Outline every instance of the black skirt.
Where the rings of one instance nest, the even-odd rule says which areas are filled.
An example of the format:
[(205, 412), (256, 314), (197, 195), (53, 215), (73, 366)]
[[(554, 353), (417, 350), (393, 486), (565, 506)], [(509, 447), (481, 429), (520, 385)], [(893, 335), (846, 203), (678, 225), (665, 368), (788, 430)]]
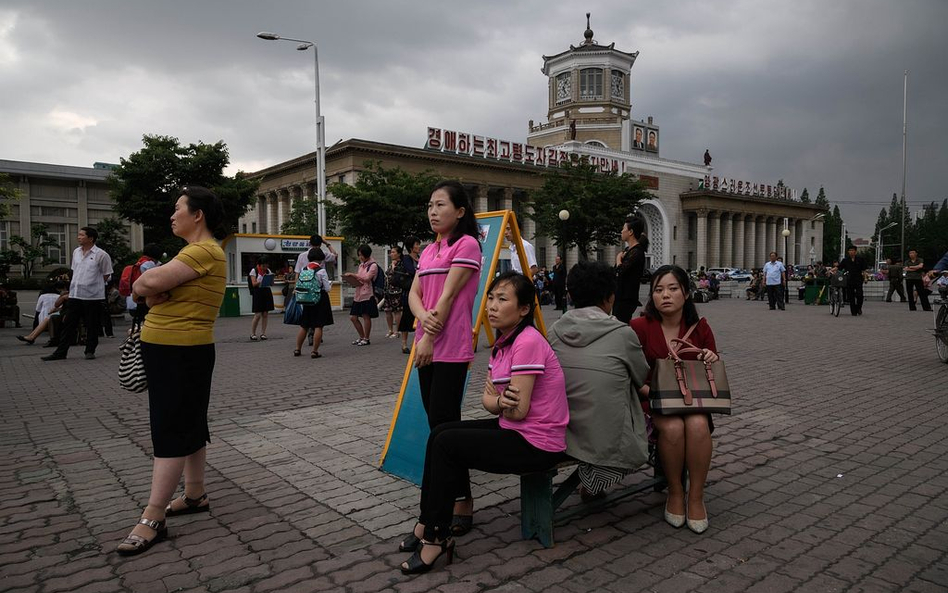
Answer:
[(212, 376), (215, 363), (215, 345), (180, 346), (162, 345), (142, 342), (142, 356), (148, 383), (150, 424), (154, 455), (159, 458), (184, 457), (201, 450), (210, 440), (207, 418)]
[(275, 307), (272, 291), (270, 287), (258, 287), (252, 290), (252, 312), (256, 313), (273, 311)]
[(322, 290), (319, 302), (315, 305), (303, 305), (300, 321), (300, 326), (308, 329), (325, 327), (334, 323), (329, 294)]
[(370, 297), (367, 301), (353, 302), (352, 306), (350, 310), (350, 315), (358, 317), (363, 316), (367, 316), (371, 318), (375, 318), (379, 317), (379, 313), (377, 303), (374, 297)]
[(397, 328), (399, 332), (414, 332), (415, 317), (410, 308), (406, 304), (403, 308), (401, 317)]

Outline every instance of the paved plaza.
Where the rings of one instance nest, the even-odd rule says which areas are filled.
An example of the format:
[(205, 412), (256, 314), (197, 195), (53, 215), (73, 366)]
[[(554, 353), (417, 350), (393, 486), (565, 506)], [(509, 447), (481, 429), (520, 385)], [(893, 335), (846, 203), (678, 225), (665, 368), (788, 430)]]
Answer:
[[(769, 311), (765, 303), (733, 299), (699, 306), (714, 330), (735, 395), (735, 415), (716, 418), (715, 449), (707, 492), (711, 529), (702, 537), (662, 522), (663, 494), (645, 493), (557, 528), (555, 548), (519, 539), (519, 480), (474, 473), (475, 530), (460, 539), (454, 565), (412, 578), (399, 574), (398, 540), (412, 528), (420, 492), (415, 486), (380, 471), (377, 467), (406, 360), (396, 340), (386, 340), (383, 319), (376, 323), (371, 347), (350, 347), (355, 332), (343, 313), (327, 332), (321, 360), (292, 356), (294, 328), (272, 323), (268, 342), (249, 342), (250, 318), (218, 320), (217, 362), (210, 410), (212, 442), (208, 449), (210, 513), (169, 519), (169, 539), (138, 558), (121, 558), (111, 551), (133, 525), (148, 497), (151, 464), (146, 395), (120, 391), (116, 376), (120, 338), (101, 340), (97, 360), (85, 361), (80, 348), (72, 348), (66, 361), (44, 363), (38, 358), (51, 350), (18, 344), (15, 329), (0, 329), (0, 592), (301, 591), (583, 592), (686, 591), (947, 591), (948, 582), (948, 366), (937, 360), (931, 335), (932, 313), (908, 312), (906, 304), (866, 302), (864, 316), (831, 318), (826, 308), (792, 303), (785, 312)], [(474, 385), (482, 384), (488, 351), (481, 347), (475, 364)], [(465, 417), (477, 417), (478, 396), (467, 398)], [(629, 484), (647, 477), (640, 472), (625, 479)], [(566, 505), (583, 505), (575, 494)]]

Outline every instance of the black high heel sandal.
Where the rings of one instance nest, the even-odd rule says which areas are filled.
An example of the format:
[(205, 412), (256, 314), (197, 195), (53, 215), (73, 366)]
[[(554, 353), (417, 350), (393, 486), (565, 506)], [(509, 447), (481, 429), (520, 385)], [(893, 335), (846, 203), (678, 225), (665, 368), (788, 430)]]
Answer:
[[(415, 551), (409, 559), (404, 563), (400, 567), (401, 572), (406, 575), (415, 574), (420, 574), (428, 572), (432, 569), (442, 555), (446, 555), (446, 565), (452, 565), (455, 548), (455, 543), (453, 539), (449, 538), (439, 543), (430, 542), (423, 539), (420, 540), (421, 548)], [(425, 545), (439, 547), (440, 551), (431, 564), (425, 563), (421, 558), (421, 550)]]
[(422, 539), (415, 535), (415, 529), (418, 525), (417, 522), (411, 533), (400, 543), (398, 548), (400, 552), (408, 552), (406, 553), (414, 552), (420, 549)]
[(450, 531), (453, 536), (463, 536), (470, 532), (473, 526), (473, 515), (453, 515), (450, 527)]

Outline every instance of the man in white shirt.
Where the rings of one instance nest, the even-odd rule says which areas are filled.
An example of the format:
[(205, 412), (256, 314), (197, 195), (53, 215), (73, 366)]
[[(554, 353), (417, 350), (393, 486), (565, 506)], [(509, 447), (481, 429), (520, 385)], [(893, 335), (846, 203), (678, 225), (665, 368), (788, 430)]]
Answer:
[(781, 311), (785, 309), (783, 290), (785, 279), (786, 269), (783, 263), (777, 260), (777, 253), (772, 251), (769, 255), (771, 260), (764, 265), (763, 270), (768, 301), (770, 310), (775, 310), (775, 303)]
[[(523, 272), (518, 253), (513, 241), (512, 230), (508, 227), (505, 231), (505, 238), (509, 244), (509, 248), (511, 267), (514, 271), (522, 274)], [(533, 245), (521, 237), (521, 241), (526, 257), (526, 259), (531, 271), (531, 276), (536, 274), (538, 270), (537, 262)]]
[(78, 247), (73, 252), (71, 265), (72, 273), (68, 299), (63, 310), (63, 320), (62, 335), (58, 347), (52, 354), (41, 358), (45, 361), (60, 360), (65, 359), (70, 345), (75, 339), (81, 318), (86, 328), (85, 359), (94, 359), (100, 331), (106, 281), (113, 272), (110, 255), (95, 245), (98, 235), (97, 231), (90, 227), (82, 227), (77, 234)]
[[(310, 248), (320, 248), (325, 244), (326, 250), (324, 249), (325, 259), (320, 265), (333, 264), (337, 261), (337, 254), (332, 247), (330, 243), (324, 241), (319, 234), (310, 236)], [(301, 271), (310, 263), (308, 256), (308, 249), (299, 254), (295, 267), (295, 272), (298, 276)]]

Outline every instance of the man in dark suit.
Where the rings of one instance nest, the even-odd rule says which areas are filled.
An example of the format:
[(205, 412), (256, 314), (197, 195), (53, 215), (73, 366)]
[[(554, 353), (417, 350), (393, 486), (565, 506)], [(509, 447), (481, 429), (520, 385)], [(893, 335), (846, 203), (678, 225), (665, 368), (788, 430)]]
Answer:
[(869, 268), (862, 257), (857, 255), (857, 249), (854, 245), (850, 245), (847, 249), (847, 256), (840, 261), (838, 266), (840, 270), (848, 271), (846, 288), (852, 316), (862, 315), (863, 295), (863, 289), (862, 287), (864, 280), (863, 272)]

